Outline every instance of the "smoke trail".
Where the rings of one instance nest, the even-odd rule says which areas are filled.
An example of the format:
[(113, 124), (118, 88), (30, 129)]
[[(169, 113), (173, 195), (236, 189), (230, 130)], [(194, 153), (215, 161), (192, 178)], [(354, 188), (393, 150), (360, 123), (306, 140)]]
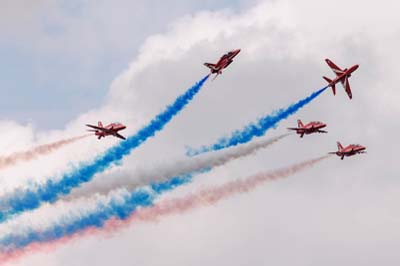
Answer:
[[(162, 200), (154, 205), (151, 204), (152, 197), (151, 193), (143, 189), (137, 190), (131, 194), (131, 197), (127, 197), (127, 205), (132, 207), (126, 209), (121, 207), (124, 203), (112, 201), (110, 205), (115, 209), (110, 216), (107, 212), (88, 215), (83, 222), (76, 224), (61, 223), (55, 226), (42, 231), (24, 230), (22, 235), (18, 235), (18, 233), (10, 234), (1, 238), (0, 243), (2, 247), (2, 252), (0, 255), (0, 262), (4, 263), (10, 260), (17, 259), (26, 254), (42, 250), (46, 248), (54, 248), (58, 245), (79, 237), (102, 233), (111, 233), (127, 226), (134, 221), (153, 222), (166, 215), (181, 214), (193, 209), (215, 204), (224, 199), (240, 194), (249, 192), (267, 181), (285, 178), (311, 167), (329, 157), (328, 155), (302, 162), (291, 166), (268, 172), (260, 173), (241, 180), (232, 181), (219, 186), (213, 187), (179, 198)], [(174, 187), (166, 185), (162, 191), (170, 190), (177, 186), (190, 181), (191, 175), (179, 177), (169, 184), (175, 184)], [(87, 224), (90, 218), (94, 223), (89, 226), (83, 231), (76, 230), (78, 225)], [(111, 209), (103, 205), (99, 207), (106, 211)], [(140, 206), (145, 208), (137, 208)]]
[(108, 202), (98, 202), (95, 207), (95, 211), (89, 211), (72, 220), (69, 216), (62, 217), (58, 223), (42, 231), (31, 229), (24, 230), (22, 234), (12, 234), (4, 236), (0, 240), (0, 245), (3, 251), (7, 253), (15, 251), (29, 246), (34, 243), (45, 243), (53, 241), (76, 234), (89, 228), (100, 228), (104, 226), (105, 222), (112, 218), (116, 218), (122, 220), (126, 219), (140, 207), (147, 207), (152, 205), (155, 198), (159, 195), (191, 181), (193, 173), (175, 177), (163, 183), (153, 184), (147, 188), (140, 188), (130, 193), (126, 193), (118, 197), (111, 198)]
[(222, 200), (236, 195), (250, 192), (265, 182), (279, 179), (286, 178), (299, 172), (309, 168), (326, 159), (332, 155), (328, 154), (320, 157), (302, 162), (291, 166), (268, 172), (260, 173), (241, 180), (237, 180), (226, 183), (220, 186), (212, 187), (204, 189), (199, 192), (191, 194), (181, 198), (163, 200), (150, 208), (143, 208), (132, 214), (128, 220), (113, 220), (106, 225), (106, 230), (115, 230), (135, 220), (147, 222), (150, 221), (154, 221), (161, 217), (166, 215), (181, 214), (187, 211), (197, 208), (215, 204)]
[(155, 133), (163, 129), (165, 125), (187, 105), (199, 91), (210, 75), (207, 75), (183, 94), (177, 98), (173, 104), (166, 107), (164, 111), (159, 114), (145, 126), (134, 135), (127, 138), (126, 140), (111, 148), (101, 155), (95, 158), (93, 162), (87, 163), (83, 163), (71, 172), (63, 175), (60, 179), (50, 178), (44, 185), (38, 185), (34, 188), (29, 188), (25, 190), (20, 189), (2, 199), (2, 209), (0, 212), (0, 221), (4, 221), (13, 215), (29, 210), (37, 208), (44, 202), (55, 202), (60, 196), (69, 194), (72, 189), (78, 187), (83, 183), (91, 181), (94, 175), (103, 171), (114, 164), (119, 162), (123, 157), (127, 155), (135, 148), (145, 142), (148, 138), (153, 137)]
[[(248, 155), (259, 149), (264, 148), (275, 143), (290, 134), (285, 134), (269, 140), (260, 141), (247, 146), (234, 149), (232, 151), (223, 153), (224, 156), (214, 157), (215, 161), (211, 157), (201, 161), (201, 164), (194, 164), (190, 167), (183, 167), (178, 171), (188, 171), (185, 173), (162, 182), (153, 183), (147, 188), (140, 188), (131, 193), (123, 195), (122, 200), (121, 197), (112, 199), (107, 203), (98, 203), (93, 211), (89, 211), (84, 214), (81, 213), (77, 218), (71, 219), (69, 214), (65, 218), (61, 218), (59, 222), (43, 231), (38, 231), (30, 229), (22, 235), (10, 235), (0, 238), (0, 246), (11, 248), (12, 250), (23, 248), (33, 243), (43, 243), (55, 240), (63, 237), (67, 237), (91, 227), (102, 227), (104, 223), (112, 218), (116, 218), (121, 220), (125, 219), (139, 207), (147, 207), (153, 204), (154, 200), (160, 195), (175, 188), (191, 181), (193, 175), (211, 170), (214, 167), (221, 165), (241, 156)], [(195, 160), (202, 159), (200, 157)]]
[(33, 148), (29, 150), (21, 152), (16, 152), (8, 156), (0, 157), (0, 169), (2, 169), (16, 164), (23, 161), (29, 161), (35, 159), (40, 156), (48, 154), (66, 145), (70, 144), (79, 140), (87, 137), (92, 134), (86, 134), (84, 135), (75, 137), (58, 141), (48, 144), (41, 145)]
[(242, 129), (234, 131), (231, 136), (220, 138), (216, 143), (209, 146), (202, 146), (197, 149), (188, 148), (186, 154), (188, 156), (194, 156), (206, 152), (220, 150), (228, 147), (235, 146), (242, 143), (247, 143), (255, 137), (259, 137), (265, 134), (266, 131), (276, 126), (282, 120), (287, 118), (309, 103), (324, 91), (328, 88), (324, 87), (305, 98), (293, 104), (286, 108), (282, 108), (258, 120), (257, 122), (249, 124)]
[(94, 193), (101, 194), (105, 194), (114, 189), (123, 187), (129, 190), (133, 190), (135, 187), (145, 185), (154, 182), (161, 182), (170, 179), (171, 177), (178, 176), (188, 173), (204, 170), (206, 168), (212, 168), (220, 166), (227, 163), (232, 160), (252, 154), (260, 149), (265, 148), (275, 143), (291, 134), (287, 133), (270, 139), (262, 140), (255, 142), (214, 153), (187, 159), (177, 162), (166, 167), (155, 167), (150, 170), (135, 170), (135, 175), (133, 176), (128, 173), (124, 173), (119, 176), (108, 179), (99, 180), (82, 187), (74, 191), (65, 198), (65, 200), (69, 200), (78, 198), (84, 196), (92, 195)]

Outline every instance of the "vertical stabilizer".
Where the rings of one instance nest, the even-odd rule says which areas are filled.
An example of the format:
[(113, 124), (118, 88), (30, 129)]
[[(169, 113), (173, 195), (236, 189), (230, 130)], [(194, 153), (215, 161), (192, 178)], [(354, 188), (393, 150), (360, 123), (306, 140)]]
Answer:
[(299, 129), (300, 128), (304, 127), (304, 126), (301, 120), (299, 118), (297, 121)]
[(338, 151), (342, 151), (343, 149), (343, 147), (339, 141), (337, 143)]

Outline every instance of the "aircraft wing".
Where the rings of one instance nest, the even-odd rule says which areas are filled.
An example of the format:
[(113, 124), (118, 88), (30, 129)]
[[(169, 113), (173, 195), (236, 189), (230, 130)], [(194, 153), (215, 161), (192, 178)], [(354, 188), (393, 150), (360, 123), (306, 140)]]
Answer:
[(348, 94), (349, 98), (352, 99), (352, 94), (350, 86), (348, 79), (348, 78), (346, 75), (343, 85), (347, 94)]
[(224, 68), (227, 68), (233, 61), (234, 60), (230, 60), (225, 64)]
[(302, 130), (302, 128), (286, 128), (289, 130)]
[(114, 131), (103, 127), (94, 126), (94, 125), (87, 124), (86, 126), (90, 127), (97, 130), (110, 134), (114, 134)]
[(318, 130), (319, 133), (329, 133), (327, 131), (323, 130)]
[(87, 126), (94, 129), (99, 130), (105, 131), (104, 130), (104, 128), (103, 127), (93, 126), (95, 125), (86, 124), (86, 126)]
[(337, 76), (338, 76), (344, 73), (344, 71), (331, 61), (328, 59), (326, 59), (326, 61), (328, 65)]
[(115, 136), (121, 139), (126, 140), (126, 138), (118, 133), (115, 133)]

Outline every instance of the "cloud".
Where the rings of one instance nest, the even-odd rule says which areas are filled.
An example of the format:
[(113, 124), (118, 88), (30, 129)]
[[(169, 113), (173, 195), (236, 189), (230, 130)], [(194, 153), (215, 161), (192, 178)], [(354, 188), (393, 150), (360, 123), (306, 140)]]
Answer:
[[(276, 131), (282, 132), (299, 118), (305, 121), (320, 120), (327, 123), (329, 134), (322, 136), (308, 136), (302, 140), (293, 138), (252, 158), (209, 173), (189, 187), (174, 192), (171, 196), (185, 194), (206, 184), (215, 184), (247, 175), (250, 169), (259, 170), (316, 155), (335, 149), (335, 140), (341, 140), (344, 144), (358, 142), (367, 146), (368, 154), (342, 161), (333, 159), (294, 179), (281, 181), (262, 188), (249, 195), (227, 201), (212, 208), (197, 211), (181, 217), (171, 217), (158, 224), (129, 228), (105, 241), (87, 239), (46, 256), (33, 256), (20, 265), (44, 263), (48, 259), (54, 260), (54, 265), (120, 264), (161, 265), (242, 265), (246, 264), (321, 265), (354, 264), (359, 265), (398, 264), (397, 248), (397, 225), (398, 177), (396, 152), (400, 148), (397, 140), (398, 92), (395, 85), (399, 82), (397, 73), (398, 19), (394, 12), (397, 5), (390, 1), (385, 6), (381, 3), (337, 2), (327, 5), (311, 0), (303, 4), (280, 0), (272, 2), (263, 1), (251, 8), (239, 11), (209, 11), (191, 14), (179, 19), (163, 33), (149, 37), (128, 69), (113, 81), (105, 106), (82, 116), (69, 124), (65, 132), (52, 132), (51, 136), (80, 130), (82, 122), (95, 121), (100, 117), (128, 121), (131, 133), (201, 74), (207, 71), (200, 63), (215, 60), (224, 52), (232, 48), (242, 48), (242, 52), (220, 78), (206, 86), (198, 99), (161, 134), (123, 161), (122, 167), (127, 170), (155, 167), (166, 161), (183, 158), (184, 145), (197, 146), (210, 143), (217, 138), (305, 95), (305, 91), (312, 91), (324, 85), (321, 75), (333, 76), (322, 59), (328, 57), (342, 67), (360, 62), (360, 67), (350, 80), (354, 97), (351, 102), (340, 89), (334, 98), (328, 91), (313, 104), (279, 126)], [(88, 159), (114, 140), (105, 142), (88, 142), (87, 147), (73, 147), (60, 157), (50, 157), (58, 164), (65, 164), (74, 153), (79, 159)], [(42, 222), (54, 214), (45, 208), (20, 219)], [(117, 169), (112, 169), (95, 179), (112, 179)], [(26, 176), (26, 172), (15, 168), (12, 177)], [(36, 163), (49, 165), (50, 158)], [(35, 173), (49, 171), (38, 168)], [(43, 138), (50, 133), (44, 131)]]
[[(144, 39), (149, 35), (164, 31), (168, 28), (169, 22), (176, 17), (201, 9), (219, 8), (228, 5), (239, 6), (241, 1), (186, 1), (174, 0), (169, 2), (168, 12), (154, 7), (159, 5), (159, 1), (138, 1), (120, 0), (116, 2), (104, 1), (55, 1), (42, 0), (31, 2), (22, 0), (10, 1), (6, 0), (1, 3), (0, 18), (0, 56), (7, 67), (1, 71), (4, 75), (0, 81), (1, 92), (7, 93), (8, 97), (0, 99), (0, 105), (5, 107), (0, 119), (11, 118), (21, 123), (29, 122), (43, 129), (63, 128), (64, 124), (80, 114), (101, 105), (107, 100), (106, 93), (113, 78), (125, 68), (136, 54)], [(148, 13), (152, 18), (150, 24)]]

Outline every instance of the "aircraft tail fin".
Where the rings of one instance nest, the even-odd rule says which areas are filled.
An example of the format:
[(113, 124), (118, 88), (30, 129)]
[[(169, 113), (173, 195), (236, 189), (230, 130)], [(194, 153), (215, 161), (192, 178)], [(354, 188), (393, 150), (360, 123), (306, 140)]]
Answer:
[(336, 95), (336, 91), (335, 84), (332, 84), (332, 80), (327, 77), (324, 76), (323, 79), (325, 79), (329, 84), (332, 88), (333, 94)]
[(337, 145), (339, 151), (343, 150), (343, 147), (339, 141), (338, 140)]
[(101, 121), (100, 120), (98, 123), (98, 127), (101, 127), (102, 129), (103, 125)]
[(299, 129), (300, 128), (302, 128), (304, 126), (301, 120), (299, 118), (297, 121)]

